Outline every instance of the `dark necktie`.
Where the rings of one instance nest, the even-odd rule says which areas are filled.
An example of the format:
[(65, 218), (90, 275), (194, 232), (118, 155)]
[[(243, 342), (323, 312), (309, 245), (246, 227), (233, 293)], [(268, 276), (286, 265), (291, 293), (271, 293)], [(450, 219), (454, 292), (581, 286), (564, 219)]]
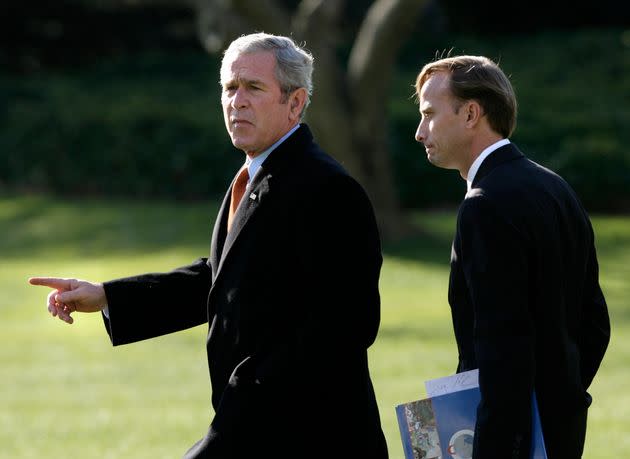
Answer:
[(247, 165), (243, 165), (243, 166), (238, 172), (232, 188), (230, 205), (228, 217), (228, 221), (227, 226), (229, 232), (232, 225), (234, 215), (239, 204), (245, 191), (249, 177)]

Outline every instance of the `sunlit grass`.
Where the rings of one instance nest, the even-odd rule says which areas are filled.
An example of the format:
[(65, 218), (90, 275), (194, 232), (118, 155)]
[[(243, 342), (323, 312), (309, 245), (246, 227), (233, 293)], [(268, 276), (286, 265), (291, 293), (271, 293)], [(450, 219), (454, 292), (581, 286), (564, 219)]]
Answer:
[[(48, 457), (80, 457), (86, 459), (152, 459), (181, 457), (187, 447), (203, 435), (212, 414), (205, 351), (205, 326), (139, 343), (112, 348), (98, 314), (77, 316), (72, 327), (48, 316), (45, 307), (46, 288), (29, 286), (26, 280), (31, 275), (75, 276), (93, 280), (103, 280), (143, 272), (168, 270), (207, 254), (216, 203), (187, 204), (109, 201), (66, 201), (40, 197), (0, 197), (0, 290), (0, 335), (2, 342), (0, 349), (0, 457), (16, 459)], [(423, 381), (454, 372), (457, 359), (446, 296), (448, 281), (448, 263), (454, 219), (454, 211), (414, 213), (426, 232), (419, 238), (386, 247), (381, 280), (382, 324), (377, 342), (370, 349), (370, 363), (391, 459), (403, 459), (394, 405), (425, 396)], [(610, 307), (614, 337), (601, 369), (591, 389), (594, 400), (590, 413), (585, 459), (604, 459), (630, 456), (630, 394), (626, 388), (630, 355), (630, 280), (630, 217), (594, 216), (602, 283)], [(339, 415), (352, 416), (339, 406)]]

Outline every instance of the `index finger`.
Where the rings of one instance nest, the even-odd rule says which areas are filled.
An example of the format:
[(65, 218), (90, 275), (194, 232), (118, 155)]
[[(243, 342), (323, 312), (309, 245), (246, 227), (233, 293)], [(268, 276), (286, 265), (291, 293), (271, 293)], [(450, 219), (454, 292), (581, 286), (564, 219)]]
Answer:
[(50, 277), (32, 277), (27, 280), (32, 285), (46, 286), (62, 290), (70, 290), (70, 279)]

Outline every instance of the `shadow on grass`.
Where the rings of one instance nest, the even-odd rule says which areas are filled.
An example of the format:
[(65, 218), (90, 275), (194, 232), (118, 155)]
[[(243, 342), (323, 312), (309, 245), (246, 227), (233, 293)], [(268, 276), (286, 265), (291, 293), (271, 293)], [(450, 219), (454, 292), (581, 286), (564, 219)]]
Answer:
[[(6, 196), (0, 198), (0, 249), (3, 257), (36, 256), (41, 253), (52, 251), (70, 256), (79, 255), (125, 254), (131, 255), (164, 250), (170, 247), (199, 249), (206, 253), (209, 248), (212, 229), (219, 205), (218, 201), (193, 203), (187, 202), (142, 201), (107, 199), (74, 199), (43, 196)], [(419, 229), (414, 236), (398, 242), (384, 244), (384, 255), (407, 260), (443, 265), (449, 262), (454, 213), (450, 211), (414, 214), (414, 222)]]
[(452, 240), (455, 228), (456, 210), (452, 209), (414, 212), (411, 217), (414, 228), (413, 234), (399, 241), (393, 242), (384, 242), (383, 247), (384, 256), (401, 259), (401, 260), (446, 266), (450, 265), (450, 260)]
[(23, 197), (0, 198), (0, 232), (4, 235), (0, 240), (0, 252), (3, 258), (32, 256), (53, 252), (71, 256), (78, 256), (123, 254), (130, 255), (163, 250), (173, 247), (187, 247), (198, 248), (206, 253), (209, 249), (212, 227), (219, 205), (214, 202), (193, 203), (124, 201), (106, 200), (85, 200), (29, 196)]
[(439, 327), (433, 326), (429, 326), (425, 323), (419, 322), (414, 325), (399, 325), (383, 324), (379, 330), (379, 339), (383, 339), (396, 341), (403, 340), (411, 340), (421, 342), (440, 342), (445, 341), (449, 342), (454, 339), (452, 328), (450, 322), (446, 321)]

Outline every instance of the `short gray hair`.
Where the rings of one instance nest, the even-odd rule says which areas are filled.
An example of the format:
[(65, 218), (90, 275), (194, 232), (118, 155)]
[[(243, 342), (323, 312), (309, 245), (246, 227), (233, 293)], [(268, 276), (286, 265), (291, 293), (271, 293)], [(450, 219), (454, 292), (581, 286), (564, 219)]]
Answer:
[(224, 52), (220, 72), (222, 81), (226, 66), (239, 56), (245, 54), (267, 51), (272, 51), (276, 58), (276, 68), (275, 73), (284, 98), (288, 97), (295, 89), (306, 88), (307, 95), (303, 111), (309, 105), (313, 87), (312, 83), (313, 59), (312, 54), (299, 46), (289, 37), (274, 35), (260, 32), (242, 36), (234, 40)]

